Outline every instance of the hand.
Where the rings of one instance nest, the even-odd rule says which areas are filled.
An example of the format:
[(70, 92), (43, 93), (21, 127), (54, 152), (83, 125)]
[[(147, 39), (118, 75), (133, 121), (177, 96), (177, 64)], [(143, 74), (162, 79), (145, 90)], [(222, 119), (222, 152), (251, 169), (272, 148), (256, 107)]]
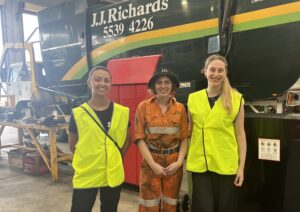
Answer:
[(155, 163), (151, 166), (152, 171), (157, 175), (162, 175), (166, 176), (168, 174), (165, 172), (165, 168), (160, 165), (161, 164)]
[(178, 162), (171, 163), (167, 168), (166, 166), (165, 171), (167, 175), (171, 175), (175, 174), (175, 172), (183, 165), (177, 161)]
[(234, 182), (235, 186), (241, 187), (243, 183), (244, 179), (244, 173), (243, 169), (241, 169), (239, 168), (236, 175)]

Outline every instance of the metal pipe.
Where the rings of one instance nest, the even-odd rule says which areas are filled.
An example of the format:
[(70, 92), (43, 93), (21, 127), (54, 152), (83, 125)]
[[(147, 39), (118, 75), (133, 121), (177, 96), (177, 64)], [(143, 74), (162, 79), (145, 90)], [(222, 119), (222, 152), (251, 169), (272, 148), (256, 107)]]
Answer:
[(77, 96), (66, 93), (54, 90), (43, 87), (39, 87), (37, 88), (48, 92), (57, 94), (65, 96), (76, 100), (79, 99), (79, 96)]

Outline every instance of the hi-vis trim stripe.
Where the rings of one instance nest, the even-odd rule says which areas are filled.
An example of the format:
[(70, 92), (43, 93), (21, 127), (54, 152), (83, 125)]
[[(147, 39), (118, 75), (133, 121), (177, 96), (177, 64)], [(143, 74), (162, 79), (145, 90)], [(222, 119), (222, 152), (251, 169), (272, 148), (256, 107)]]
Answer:
[[(218, 19), (211, 19), (193, 23), (146, 32), (128, 36), (114, 41), (94, 49), (91, 53), (92, 64), (95, 65), (104, 61), (116, 55), (136, 48), (159, 44), (168, 43), (198, 38), (213, 35), (218, 33)], [(236, 15), (232, 17), (233, 23), (234, 24), (233, 31), (236, 32), (249, 30), (259, 28), (300, 21), (300, 2), (294, 2), (296, 3), (291, 3), (245, 13)], [(82, 78), (88, 71), (85, 57), (83, 57), (70, 69), (62, 79), (63, 80), (77, 80)]]
[(164, 201), (164, 202), (169, 204), (170, 205), (177, 205), (177, 199), (175, 199), (162, 195), (162, 201)]
[(146, 134), (174, 134), (178, 132), (179, 132), (179, 127), (149, 127), (145, 129)]
[(160, 198), (158, 199), (146, 200), (139, 197), (139, 204), (144, 206), (147, 207), (151, 207), (158, 206), (160, 203)]

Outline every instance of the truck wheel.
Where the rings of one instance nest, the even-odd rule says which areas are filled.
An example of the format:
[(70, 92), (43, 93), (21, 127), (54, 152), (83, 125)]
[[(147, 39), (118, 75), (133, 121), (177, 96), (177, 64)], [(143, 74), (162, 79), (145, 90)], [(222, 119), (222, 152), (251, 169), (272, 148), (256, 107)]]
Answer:
[(17, 103), (14, 114), (14, 119), (19, 120), (24, 120), (32, 117), (32, 112), (30, 106), (30, 102), (28, 101), (21, 101)]
[(181, 207), (182, 211), (189, 211), (189, 210), (191, 206), (191, 200), (188, 194), (185, 194), (182, 199), (181, 203)]

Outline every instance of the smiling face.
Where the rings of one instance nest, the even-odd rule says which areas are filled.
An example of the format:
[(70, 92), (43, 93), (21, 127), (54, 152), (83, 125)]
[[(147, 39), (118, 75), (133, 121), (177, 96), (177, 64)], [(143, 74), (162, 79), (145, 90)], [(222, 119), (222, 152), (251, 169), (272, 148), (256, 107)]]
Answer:
[(93, 96), (107, 96), (111, 88), (111, 77), (110, 73), (104, 70), (98, 69), (94, 71), (93, 72), (87, 82), (88, 82), (88, 85), (91, 90)]
[(208, 86), (215, 87), (221, 87), (224, 81), (227, 74), (226, 66), (224, 62), (220, 60), (214, 60), (210, 62), (207, 67), (204, 71), (204, 73), (208, 81)]
[(165, 76), (162, 76), (158, 78), (155, 83), (154, 88), (157, 95), (157, 97), (169, 97), (173, 90), (173, 86), (172, 82), (170, 78)]

